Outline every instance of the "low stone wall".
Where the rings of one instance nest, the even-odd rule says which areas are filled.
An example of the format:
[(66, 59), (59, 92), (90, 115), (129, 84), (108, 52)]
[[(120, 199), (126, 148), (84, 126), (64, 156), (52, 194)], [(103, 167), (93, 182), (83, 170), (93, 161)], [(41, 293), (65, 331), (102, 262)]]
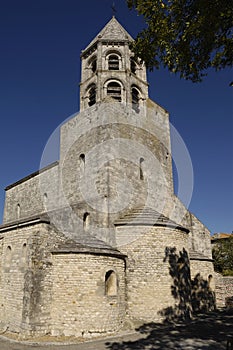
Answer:
[(223, 276), (219, 274), (216, 273), (215, 277), (216, 283), (216, 290), (215, 288), (216, 296), (216, 303), (217, 307), (225, 307), (226, 305), (226, 298), (231, 297), (233, 297), (233, 276)]

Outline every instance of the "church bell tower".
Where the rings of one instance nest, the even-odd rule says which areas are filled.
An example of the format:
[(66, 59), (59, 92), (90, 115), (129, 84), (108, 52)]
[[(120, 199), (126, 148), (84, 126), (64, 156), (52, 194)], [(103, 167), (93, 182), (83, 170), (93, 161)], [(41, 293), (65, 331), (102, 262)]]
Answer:
[(134, 59), (134, 55), (130, 48), (130, 44), (134, 40), (121, 25), (114, 16), (112, 18), (81, 54), (82, 62), (82, 70), (80, 88), (80, 110), (82, 111), (91, 106), (108, 98), (126, 104), (132, 104), (132, 107), (137, 111), (144, 105), (148, 95), (148, 85), (146, 75), (146, 69), (144, 64)]

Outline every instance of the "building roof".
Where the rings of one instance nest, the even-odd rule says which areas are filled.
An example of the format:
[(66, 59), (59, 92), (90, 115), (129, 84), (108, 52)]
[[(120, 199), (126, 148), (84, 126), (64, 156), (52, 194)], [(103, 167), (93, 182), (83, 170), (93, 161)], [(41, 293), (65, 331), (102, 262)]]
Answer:
[(59, 162), (57, 161), (54, 162), (44, 167), (39, 170), (32, 173), (17, 181), (12, 184), (8, 185), (5, 189), (5, 191), (6, 191), (24, 182), (25, 182), (38, 175), (56, 166), (58, 166)]
[(213, 261), (213, 259), (199, 252), (192, 250), (189, 251), (189, 256), (190, 260), (208, 261)]
[(88, 50), (96, 43), (99, 41), (105, 41), (116, 42), (125, 41), (129, 42), (134, 40), (130, 35), (122, 26), (117, 20), (114, 16), (113, 16), (109, 22), (103, 28), (83, 51), (83, 54)]
[[(118, 250), (101, 240), (95, 237), (94, 234), (86, 232), (81, 232), (75, 233), (71, 239), (70, 236), (70, 231), (67, 236), (65, 232), (60, 232), (50, 221), (50, 216), (46, 213), (41, 214), (33, 216), (12, 222), (0, 225), (0, 234), (7, 232), (11, 230), (19, 229), (28, 226), (32, 226), (44, 223), (51, 226), (53, 229), (55, 234), (59, 234), (60, 239), (57, 242), (52, 250), (53, 253), (77, 253), (98, 254), (115, 256), (124, 258), (126, 256)], [(0, 240), (4, 237), (0, 236)]]
[(35, 225), (43, 223), (48, 224), (50, 224), (50, 220), (47, 214), (44, 213), (44, 214), (35, 215), (30, 217), (24, 218), (17, 220), (5, 223), (0, 225), (0, 233), (3, 233), (12, 230), (22, 228), (22, 227)]
[(129, 225), (130, 226), (136, 225), (153, 226), (165, 226), (179, 229), (188, 233), (189, 229), (186, 228), (181, 225), (177, 224), (175, 221), (171, 220), (162, 214), (151, 208), (147, 207), (143, 208), (139, 207), (140, 208), (134, 208), (114, 222), (114, 225), (117, 226)]
[(220, 239), (227, 239), (231, 237), (233, 237), (233, 234), (227, 233), (216, 233), (212, 235), (211, 240), (212, 242), (216, 241)]
[(102, 241), (87, 233), (85, 233), (85, 237), (84, 239), (84, 235), (80, 235), (76, 238), (68, 238), (63, 242), (59, 244), (53, 249), (52, 248), (52, 253), (62, 254), (72, 253), (76, 253), (105, 255), (109, 255), (123, 258), (126, 256), (123, 254), (118, 250), (114, 248)]

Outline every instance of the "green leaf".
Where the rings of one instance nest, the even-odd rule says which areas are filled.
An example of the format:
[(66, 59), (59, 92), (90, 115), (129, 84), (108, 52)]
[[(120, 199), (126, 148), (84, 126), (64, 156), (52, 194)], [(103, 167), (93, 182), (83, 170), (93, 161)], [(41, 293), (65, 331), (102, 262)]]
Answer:
[(136, 56), (141, 56), (149, 69), (158, 68), (165, 65), (171, 72), (179, 73), (182, 78), (189, 79), (195, 82), (201, 81), (206, 74), (208, 68), (213, 67), (217, 70), (233, 66), (233, 0), (207, 0), (203, 1), (197, 0), (126, 0), (130, 9), (136, 9), (137, 12), (144, 17), (147, 28), (140, 32), (133, 47)]

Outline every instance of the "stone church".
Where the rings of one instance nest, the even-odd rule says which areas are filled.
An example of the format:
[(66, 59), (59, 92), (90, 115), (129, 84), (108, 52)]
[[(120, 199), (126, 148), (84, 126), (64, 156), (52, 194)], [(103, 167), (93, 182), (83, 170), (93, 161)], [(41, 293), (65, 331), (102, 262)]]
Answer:
[[(191, 279), (202, 278), (210, 286), (213, 271), (209, 230), (192, 214), (188, 211), (174, 193), (169, 118), (168, 112), (148, 97), (148, 85), (145, 65), (135, 58), (130, 48), (133, 39), (114, 16), (81, 53), (80, 111), (67, 120), (60, 128), (60, 153), (59, 160), (6, 187), (3, 223), (0, 227), (0, 328), (23, 335), (81, 336), (85, 337), (116, 332), (127, 326), (142, 323), (163, 321), (168, 314), (191, 310)], [(184, 290), (180, 294), (179, 283)], [(211, 285), (214, 289), (214, 280)]]

